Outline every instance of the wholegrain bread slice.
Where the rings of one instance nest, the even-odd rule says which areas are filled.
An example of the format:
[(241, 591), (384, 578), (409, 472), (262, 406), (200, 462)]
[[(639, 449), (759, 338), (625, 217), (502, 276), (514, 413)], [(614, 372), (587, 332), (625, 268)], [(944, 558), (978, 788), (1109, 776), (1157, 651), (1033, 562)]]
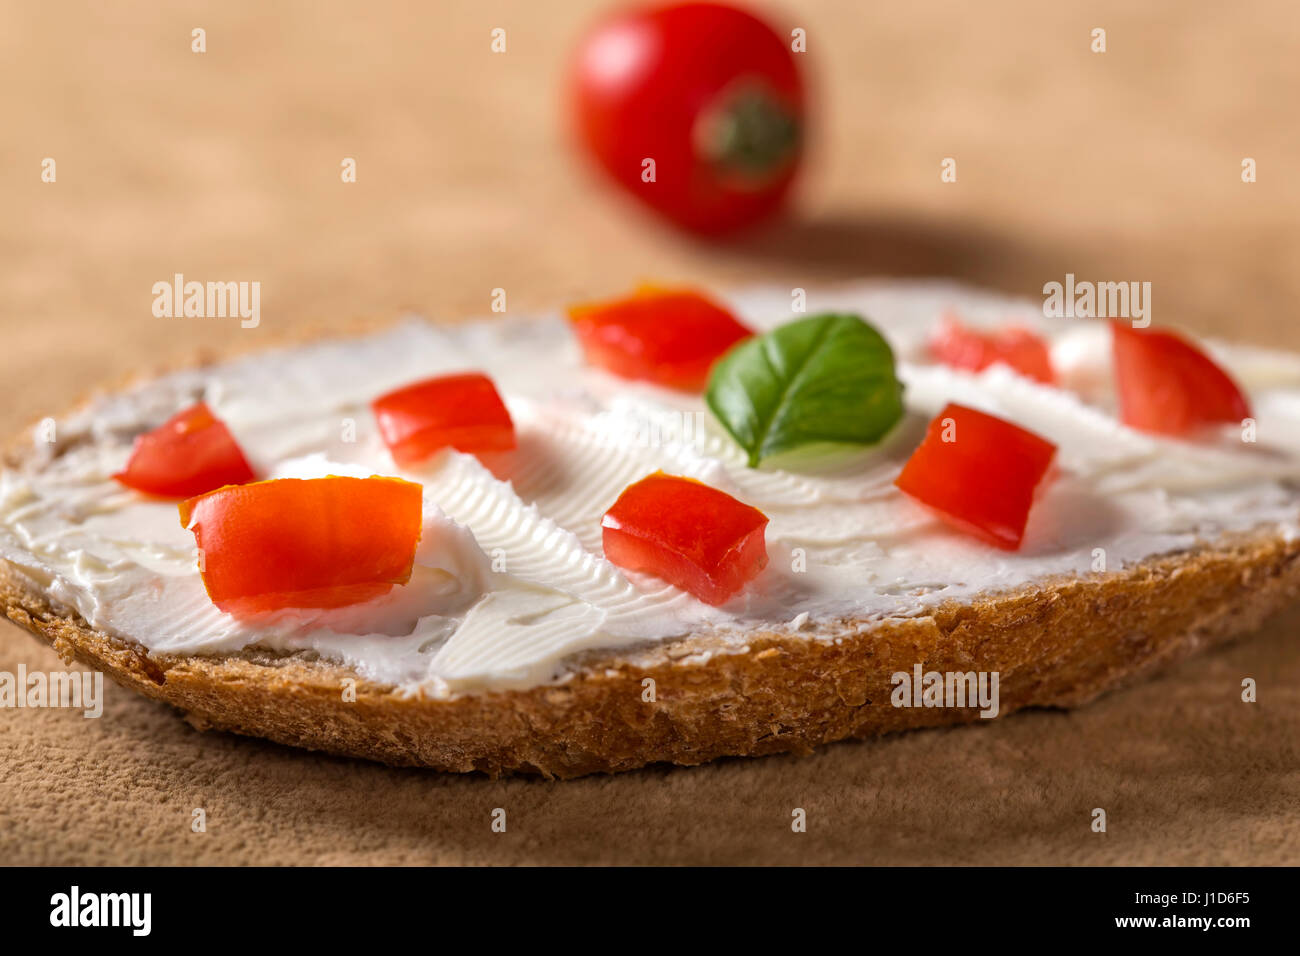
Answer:
[[(124, 687), (175, 707), (194, 727), (249, 735), (307, 749), (452, 772), (523, 773), (559, 778), (628, 770), (654, 763), (694, 765), (722, 757), (808, 752), (822, 744), (909, 729), (977, 721), (979, 707), (894, 707), (894, 675), (921, 665), (925, 671), (999, 673), (999, 717), (1026, 707), (1075, 707), (1140, 678), (1190, 653), (1249, 633), (1300, 596), (1300, 541), (1271, 524), (1251, 532), (1226, 535), (1108, 572), (1048, 577), (1012, 591), (984, 594), (967, 603), (950, 602), (911, 616), (833, 619), (806, 630), (789, 624), (755, 631), (740, 642), (712, 631), (615, 650), (591, 650), (567, 658), (559, 679), (523, 690), (487, 691), (433, 698), (367, 679), (348, 666), (308, 653), (282, 654), (254, 647), (228, 656), (169, 655), (94, 628), (16, 566), (0, 561), (0, 599), (7, 617), (53, 647), (62, 658), (101, 670)], [(10, 468), (35, 468), (30, 440), (16, 440), (5, 457)], [(209, 365), (222, 357), (208, 355), (195, 365)]]

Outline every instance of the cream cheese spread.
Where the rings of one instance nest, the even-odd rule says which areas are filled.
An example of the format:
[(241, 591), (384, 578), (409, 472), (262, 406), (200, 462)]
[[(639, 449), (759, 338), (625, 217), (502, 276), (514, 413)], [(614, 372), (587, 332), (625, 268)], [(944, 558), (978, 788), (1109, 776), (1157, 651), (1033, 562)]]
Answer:
[[(946, 283), (877, 282), (808, 291), (806, 312), (856, 311), (878, 327), (894, 347), (908, 413), (878, 447), (755, 471), (696, 397), (619, 379), (584, 364), (563, 317), (557, 314), (444, 326), (411, 319), (369, 336), (264, 352), (205, 369), (183, 371), (101, 399), (57, 423), (54, 443), (37, 436), (32, 466), (0, 473), (0, 555), (96, 628), (164, 653), (224, 655), (253, 646), (284, 652), (312, 651), (407, 692), (433, 696), (530, 686), (563, 678), (571, 655), (592, 648), (627, 648), (707, 630), (738, 650), (755, 627), (795, 630), (810, 640), (830, 639), (841, 619), (915, 615), (940, 602), (1007, 590), (1056, 574), (1087, 574), (1191, 547), (1225, 533), (1270, 526), (1288, 538), (1300, 532), (1300, 355), (1210, 343), (1208, 347), (1250, 395), (1257, 418), (1251, 442), (1235, 427), (1199, 442), (1167, 440), (1128, 429), (1114, 419), (1108, 328), (1091, 320), (1045, 319), (1037, 306)], [(194, 538), (179, 523), (176, 505), (130, 492), (110, 477), (126, 463), (133, 438), (201, 397), (226, 422), (261, 477), (394, 474), (424, 486), (424, 529), (410, 583), (370, 602), (339, 609), (282, 611), (256, 620), (236, 620), (210, 604), (197, 570)], [(658, 469), (702, 479), (765, 512), (770, 565), (749, 589), (719, 609), (658, 580), (622, 571), (602, 558), (600, 517), (625, 486)], [(1004, 553), (952, 530), (891, 485), (930, 419), (948, 400), (975, 406), (1038, 432), (1058, 445), (1057, 473), (1032, 512), (1021, 551)], [(518, 450), (480, 459), (448, 450), (418, 468), (398, 468), (379, 438), (367, 403), (384, 392), (432, 374), (479, 369), (493, 376), (517, 426)], [(1023, 324), (1047, 336), (1064, 387), (1044, 387), (997, 365), (977, 375), (953, 371), (927, 359), (925, 337), (948, 308), (973, 325)], [(790, 319), (791, 290), (767, 288), (721, 296), (749, 326), (763, 331)]]

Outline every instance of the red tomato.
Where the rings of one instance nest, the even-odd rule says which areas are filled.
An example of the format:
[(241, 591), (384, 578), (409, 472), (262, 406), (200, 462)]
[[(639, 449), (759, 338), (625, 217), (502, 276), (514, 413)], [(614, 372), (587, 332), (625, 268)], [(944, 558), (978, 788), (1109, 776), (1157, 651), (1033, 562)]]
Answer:
[(967, 327), (954, 316), (946, 315), (929, 339), (930, 353), (940, 362), (954, 368), (977, 372), (999, 362), (1005, 364), (1025, 376), (1046, 384), (1055, 384), (1056, 380), (1047, 343), (1032, 331), (1017, 327), (1007, 327), (991, 332), (985, 332)]
[(712, 364), (737, 342), (754, 334), (724, 309), (695, 292), (646, 289), (627, 299), (573, 307), (568, 314), (588, 362), (625, 378), (646, 380), (674, 388), (697, 391), (704, 388)]
[(216, 418), (205, 403), (201, 402), (176, 415), (157, 428), (136, 438), (126, 469), (112, 477), (128, 487), (151, 494), (169, 497), (189, 497), (229, 484), (241, 484), (254, 480), (254, 475), (241, 450), (225, 424)]
[(192, 531), (203, 556), (202, 577), (211, 600), (223, 611), (243, 615), (289, 608), (332, 608), (372, 599), (409, 580), (422, 528), (422, 489), (418, 484), (387, 477), (358, 478), (333, 476), (319, 479), (278, 479), (222, 488), (179, 503), (180, 523)]
[(767, 565), (764, 531), (769, 519), (761, 512), (712, 487), (689, 478), (667, 475), (661, 470), (627, 487), (602, 519), (603, 549), (608, 560), (622, 568), (654, 574), (713, 606), (722, 605)]
[(749, 225), (775, 212), (790, 188), (802, 150), (805, 94), (789, 36), (781, 36), (756, 17), (736, 7), (714, 3), (682, 3), (615, 14), (588, 35), (578, 50), (572, 85), (577, 127), (581, 140), (608, 173), (636, 197), (681, 226), (703, 234), (719, 234)]
[(419, 463), (446, 446), (472, 453), (510, 450), (516, 445), (513, 422), (492, 381), (482, 373), (463, 373), (428, 379), (385, 394), (371, 402), (380, 433), (397, 463), (404, 466)]
[(1124, 322), (1112, 322), (1113, 353), (1121, 420), (1131, 427), (1145, 431), (1174, 436), (1185, 435), (1211, 425), (1241, 422), (1252, 415), (1248, 401), (1234, 381), (1210, 358), (1194, 345), (1172, 331), (1151, 329), (1139, 330)]
[(1020, 546), (1036, 488), (1045, 475), (1055, 455), (1056, 446), (1037, 435), (1004, 420), (951, 402), (929, 425), (925, 439), (909, 459), (894, 484), (905, 493), (939, 513), (948, 523), (974, 534), (1003, 550), (1015, 550)]

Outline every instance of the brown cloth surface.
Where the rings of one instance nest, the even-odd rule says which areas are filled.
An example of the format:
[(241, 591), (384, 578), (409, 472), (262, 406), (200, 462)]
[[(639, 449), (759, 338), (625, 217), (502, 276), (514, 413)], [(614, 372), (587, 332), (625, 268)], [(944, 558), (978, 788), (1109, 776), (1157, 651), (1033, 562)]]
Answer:
[[(789, 3), (777, 20), (806, 29), (817, 133), (792, 222), (727, 248), (701, 245), (657, 225), (594, 180), (566, 139), (561, 78), (569, 51), (600, 3), (53, 3), (0, 6), (0, 85), (6, 149), (0, 150), (0, 424), (5, 435), (124, 375), (187, 359), (197, 350), (252, 347), (308, 325), (340, 326), (415, 310), (441, 319), (487, 313), (493, 288), (506, 288), (511, 312), (619, 290), (644, 277), (731, 284), (769, 279), (803, 285), (869, 274), (946, 275), (1035, 297), (1052, 278), (1151, 281), (1154, 319), (1252, 342), (1300, 348), (1295, 322), (1300, 260), (1300, 74), (1294, 48), (1300, 9), (1288, 0), (1195, 6), (1179, 2)], [(1300, 863), (1299, 610), (1251, 638), (1075, 712), (1028, 712), (988, 724), (829, 747), (813, 756), (739, 760), (560, 783), (447, 776), (338, 759), (191, 729), (170, 711), (111, 685), (101, 720), (66, 710), (0, 710), (0, 860), (12, 863)], [(178, 272), (196, 280), (260, 280), (262, 326), (242, 331), (234, 320), (153, 318), (151, 285)], [(55, 655), (9, 624), (0, 625), (0, 670), (62, 668)], [(1259, 703), (1240, 702), (1242, 678), (1258, 680)], [(490, 53), (491, 28), (507, 30), (507, 53)], [(342, 158), (357, 159), (358, 183), (340, 182)], [(957, 159), (958, 182), (940, 183), (942, 158)], [(1089, 51), (1092, 28), (1107, 29), (1107, 53)], [(1108, 833), (1090, 831), (1092, 808), (1108, 811)], [(1242, 158), (1258, 161), (1258, 183), (1241, 182)], [(207, 30), (207, 53), (190, 52), (192, 28)], [(492, 809), (507, 809), (507, 833), (491, 832)], [(807, 833), (791, 832), (794, 807), (808, 811)], [(207, 833), (191, 833), (191, 811), (205, 808)], [(43, 158), (57, 160), (57, 182), (41, 183)]]

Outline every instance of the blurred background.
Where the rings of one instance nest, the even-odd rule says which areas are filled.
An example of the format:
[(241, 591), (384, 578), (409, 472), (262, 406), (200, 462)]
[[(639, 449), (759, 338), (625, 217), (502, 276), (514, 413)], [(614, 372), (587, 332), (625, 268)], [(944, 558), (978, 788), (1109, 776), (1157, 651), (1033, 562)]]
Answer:
[[(330, 330), (413, 311), (448, 320), (488, 314), (493, 288), (505, 288), (511, 313), (624, 290), (643, 278), (718, 286), (773, 280), (802, 286), (865, 275), (949, 276), (1040, 300), (1042, 285), (1073, 271), (1080, 279), (1151, 281), (1154, 320), (1245, 341), (1300, 348), (1294, 312), (1300, 297), (1300, 5), (1291, 0), (1189, 3), (1184, 0), (1026, 0), (790, 1), (757, 5), (780, 34), (806, 30), (809, 148), (785, 219), (726, 243), (693, 238), (656, 218), (608, 183), (575, 145), (563, 81), (582, 33), (615, 4), (593, 0), (170, 3), (2, 0), (0, 4), (0, 333), (1, 431), (59, 412), (90, 389), (210, 350), (253, 348), (308, 329)], [(34, 737), (7, 735), (6, 770), (48, 762), (61, 783), (14, 777), (2, 803), (33, 827), (62, 819), (61, 803), (125, 805), (132, 787), (243, 812), (239, 840), (296, 842), (273, 815), (242, 804), (245, 780), (273, 812), (304, 778), (369, 804), (376, 785), (388, 786), (389, 825), (312, 802), (319, 861), (466, 860), (484, 852), (478, 836), (448, 845), (428, 829), (439, 813), (465, 823), (505, 794), (587, 834), (546, 859), (599, 859), (589, 802), (653, 784), (706, 813), (698, 858), (739, 859), (758, 819), (730, 799), (778, 773), (816, 780), (823, 805), (864, 807), (860, 845), (810, 833), (807, 859), (1147, 862), (1225, 861), (1244, 844), (1268, 857), (1296, 807), (1295, 754), (1266, 749), (1288, 731), (1194, 711), (1208, 684), (1247, 672), (1255, 658), (1241, 648), (1161, 696), (1187, 702), (1175, 726), (1158, 726), (1139, 698), (1113, 698), (1077, 715), (1031, 714), (981, 735), (963, 729), (963, 751), (997, 770), (998, 802), (934, 734), (794, 758), (722, 764), (690, 774), (579, 782), (561, 790), (410, 774), (283, 751), (257, 742), (195, 735), (158, 706), (109, 691), (111, 720), (70, 728), (57, 711), (31, 716)], [(261, 281), (261, 326), (247, 330), (234, 320), (154, 318), (152, 284), (179, 272), (191, 279)], [(114, 818), (94, 818), (86, 841), (28, 845), (25, 859), (187, 861), (220, 855), (155, 830), (123, 842)], [(1072, 787), (1087, 801), (1100, 785), (1138, 817), (1155, 842), (1088, 843), (1067, 809)], [(920, 759), (941, 782), (932, 799), (900, 801), (887, 785)], [(7, 625), (0, 634), (6, 665), (55, 666), (53, 655)], [(1207, 808), (1239, 822), (1187, 838), (1178, 821)], [(678, 828), (677, 802), (641, 805), (642, 820)], [(1280, 633), (1266, 648), (1293, 674), (1298, 654)], [(1146, 741), (1119, 753), (1099, 742), (1092, 762), (1074, 759), (1088, 741)], [(953, 829), (948, 789), (955, 787), (972, 820)], [(1076, 741), (1069, 753), (1041, 750), (1043, 739), (1064, 732)], [(116, 758), (83, 763), (86, 733)], [(602, 839), (642, 838), (627, 818)], [(671, 859), (680, 846), (639, 849), (642, 859)], [(340, 181), (343, 158), (356, 158), (357, 182)], [(127, 759), (147, 733), (157, 755)], [(1160, 793), (1130, 788), (1140, 776), (1167, 785)], [(940, 181), (944, 158), (957, 160), (957, 182)], [(1242, 159), (1257, 161), (1257, 183), (1242, 182)], [(206, 30), (206, 53), (191, 52), (193, 29)], [(1091, 52), (1093, 29), (1106, 30), (1106, 53)], [(817, 798), (793, 786), (778, 792), (811, 805)], [(44, 158), (57, 160), (57, 181), (42, 182)], [(491, 52), (494, 28), (505, 29), (506, 52)], [(523, 842), (512, 859), (539, 856)]]
[[(1179, 0), (1058, 2), (991, 0), (973, 6), (935, 0), (888, 4), (819, 0), (757, 6), (782, 36), (803, 27), (810, 124), (808, 152), (786, 221), (722, 245), (686, 237), (613, 189), (574, 144), (564, 81), (580, 37), (613, 3), (581, 0), (452, 2), (104, 3), (11, 1), (0, 5), (0, 63), (5, 147), (0, 153), (0, 371), (7, 386), (3, 425), (15, 425), (66, 406), (70, 382), (82, 389), (142, 367), (306, 326), (332, 327), (413, 310), (441, 318), (488, 313), (492, 288), (506, 288), (511, 312), (622, 289), (644, 277), (728, 285), (766, 277), (798, 284), (869, 274), (947, 275), (1040, 298), (1043, 282), (1064, 276), (1152, 281), (1155, 319), (1247, 340), (1300, 345), (1290, 319), (1300, 291), (1300, 123), (1300, 6), (1285, 0), (1190, 5)], [(262, 327), (241, 331), (232, 322), (154, 318), (151, 285), (180, 271), (193, 279), (248, 279), (262, 282)], [(357, 159), (357, 183), (340, 182), (342, 158)], [(958, 182), (940, 182), (943, 158), (957, 159)], [(1242, 158), (1257, 160), (1258, 182), (1241, 182)], [(205, 29), (207, 52), (191, 53), (191, 30)], [(1106, 29), (1107, 52), (1090, 51), (1093, 28)], [(41, 182), (43, 158), (57, 160), (57, 182)], [(491, 52), (491, 30), (506, 30), (506, 53)]]

